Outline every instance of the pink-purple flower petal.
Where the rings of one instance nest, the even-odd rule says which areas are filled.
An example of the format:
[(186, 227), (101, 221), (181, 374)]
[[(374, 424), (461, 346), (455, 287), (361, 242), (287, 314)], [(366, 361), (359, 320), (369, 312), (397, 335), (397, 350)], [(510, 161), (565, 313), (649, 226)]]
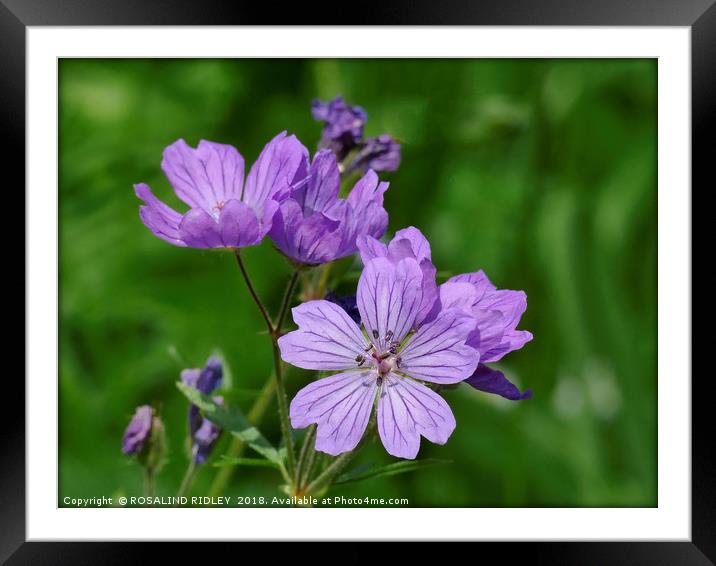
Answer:
[(283, 360), (295, 366), (306, 369), (323, 370), (340, 370), (358, 367), (357, 357), (365, 354), (366, 341), (358, 326), (342, 308), (335, 304), (325, 300), (317, 300), (304, 303), (292, 309), (293, 319), (299, 328), (279, 338), (278, 343)]
[(377, 388), (375, 375), (368, 371), (352, 371), (338, 374), (313, 382), (299, 391), (290, 403), (290, 417), (293, 428), (303, 428), (314, 423), (318, 425), (315, 444), (316, 449), (334, 456), (355, 449), (366, 429), (374, 403)]
[(414, 459), (419, 451), (421, 435), (434, 443), (444, 444), (455, 429), (456, 423), (451, 409), (442, 397), (425, 386), (410, 379), (389, 373), (383, 380), (378, 403), (377, 424), (379, 435), (384, 446), (391, 455), (407, 459)]
[(358, 282), (357, 293), (357, 302), (362, 321), (371, 340), (381, 353), (387, 351), (394, 342), (399, 344), (412, 328), (420, 307), (422, 296), (422, 273), (417, 262), (412, 259), (404, 259), (394, 264), (386, 258), (377, 258), (370, 261), (365, 267)]
[(480, 356), (478, 351), (465, 343), (475, 326), (474, 320), (468, 315), (458, 309), (442, 310), (431, 322), (422, 326), (406, 343), (401, 351), (400, 370), (411, 377), (425, 381), (445, 384), (456, 383), (465, 379), (473, 373), (479, 361)]
[(135, 184), (135, 194), (146, 203), (140, 207), (140, 218), (147, 228), (156, 236), (174, 245), (182, 247), (186, 246), (179, 233), (179, 227), (182, 217), (179, 213), (158, 199), (151, 191), (150, 187), (143, 183)]

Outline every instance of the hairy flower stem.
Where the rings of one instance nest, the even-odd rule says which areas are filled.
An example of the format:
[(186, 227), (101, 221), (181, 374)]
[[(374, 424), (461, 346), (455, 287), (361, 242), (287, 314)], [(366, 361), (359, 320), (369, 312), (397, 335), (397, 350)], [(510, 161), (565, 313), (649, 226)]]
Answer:
[(278, 340), (281, 335), (283, 322), (286, 316), (299, 275), (298, 268), (294, 270), (287, 286), (275, 325), (271, 320), (267, 310), (260, 299), (254, 288), (239, 251), (236, 250), (235, 255), (240, 269), (249, 291), (264, 319), (272, 342), (274, 369), (279, 417), (282, 433), (287, 454), (286, 461), (287, 471), (290, 477), (294, 477), (295, 471), (295, 456), (288, 411), (288, 404), (283, 376), (280, 352), (278, 345)]
[[(272, 374), (266, 382), (251, 408), (247, 414), (247, 420), (253, 425), (258, 425), (260, 421), (270, 404), (276, 389), (276, 382), (275, 375)], [(209, 496), (214, 497), (220, 495), (231, 480), (236, 469), (236, 466), (222, 466), (216, 475), (208, 493)], [(226, 457), (230, 459), (240, 457), (244, 452), (246, 445), (240, 438), (232, 435), (232, 440), (226, 453)]]
[(235, 256), (240, 270), (245, 281), (250, 294), (262, 315), (266, 324), (270, 334), (274, 333), (274, 327), (268, 312), (256, 292), (246, 269), (240, 254), (238, 248), (235, 252)]
[(314, 454), (315, 456), (315, 450), (313, 446), (316, 433), (316, 424), (310, 426), (305, 436), (298, 460), (294, 484), (296, 492), (300, 492), (302, 487), (305, 485), (303, 478), (307, 475), (305, 471), (308, 463), (309, 455)]
[(177, 493), (177, 497), (181, 497), (185, 495), (188, 491), (191, 486), (195, 477), (197, 469), (196, 463), (193, 458), (190, 461), (179, 489)]

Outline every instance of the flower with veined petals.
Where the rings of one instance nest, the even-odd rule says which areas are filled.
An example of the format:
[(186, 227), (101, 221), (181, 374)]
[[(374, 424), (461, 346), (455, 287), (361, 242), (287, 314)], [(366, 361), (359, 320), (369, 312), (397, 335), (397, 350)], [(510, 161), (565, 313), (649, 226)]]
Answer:
[(282, 359), (298, 367), (316, 370), (342, 370), (338, 374), (315, 381), (299, 391), (290, 404), (290, 418), (294, 428), (303, 428), (313, 423), (317, 424), (316, 449), (334, 455), (354, 449), (364, 434), (377, 397), (377, 429), (383, 445), (391, 455), (412, 460), (418, 453), (421, 435), (435, 443), (444, 444), (455, 428), (455, 419), (448, 405), (442, 397), (422, 383), (451, 384), (464, 380), (474, 372), (479, 360), (479, 352), (465, 343), (474, 326), (471, 316), (458, 309), (444, 309), (431, 321), (412, 332), (422, 303), (423, 273), (416, 259), (408, 257), (392, 263), (387, 257), (378, 257), (367, 263), (360, 277), (357, 290), (357, 301), (365, 334), (342, 308), (326, 300), (309, 301), (292, 310), (298, 329), (281, 337), (279, 343)]
[(475, 328), (466, 342), (480, 352), (480, 364), (474, 374), (464, 381), (477, 389), (496, 394), (511, 400), (529, 399), (532, 395), (530, 389), (523, 393), (499, 371), (486, 366), (484, 362), (495, 362), (511, 351), (519, 349), (532, 338), (531, 332), (515, 329), (527, 307), (526, 294), (522, 291), (498, 290), (482, 271), (454, 276), (437, 288), (435, 284), (435, 268), (432, 262), (429, 242), (417, 228), (409, 227), (398, 231), (388, 245), (368, 236), (358, 239), (358, 245), (364, 264), (376, 257), (386, 257), (394, 262), (404, 257), (413, 257), (419, 261), (424, 274), (423, 285), (424, 306), (421, 311), (425, 315), (416, 319), (416, 327), (435, 316), (442, 309), (458, 308), (473, 317)]
[(182, 215), (158, 199), (145, 183), (135, 184), (135, 194), (146, 203), (140, 207), (140, 216), (144, 224), (158, 237), (176, 246), (199, 248), (240, 248), (259, 244), (269, 230), (280, 199), (285, 197), (294, 184), (302, 182), (306, 177), (304, 148), (295, 137), (282, 132), (267, 144), (250, 170), (244, 184), (244, 159), (233, 146), (201, 140), (196, 148), (190, 147), (182, 138), (164, 149), (162, 168), (178, 197), (192, 208)]
[(508, 353), (521, 348), (534, 337), (530, 331), (515, 329), (527, 307), (527, 298), (524, 291), (498, 289), (490, 281), (482, 270), (455, 276), (440, 286), (439, 291), (441, 308), (458, 308), (472, 315), (476, 323), (476, 327), (467, 342), (480, 352), (481, 362), (474, 375), (465, 381), (474, 388), (512, 400), (528, 399), (532, 397), (531, 389), (521, 393), (519, 389), (506, 378), (502, 372), (493, 369), (483, 363), (499, 361)]
[(374, 171), (368, 171), (355, 185), (345, 200), (338, 198), (340, 185), (340, 175), (335, 155), (330, 150), (320, 150), (315, 156), (310, 166), (308, 181), (292, 189), (290, 195), (281, 203), (274, 219), (269, 235), (280, 251), (297, 263), (307, 265), (316, 265), (329, 262), (357, 252), (356, 239), (365, 234), (378, 238), (386, 231), (389, 216), (383, 207), (383, 195), (389, 183), (379, 181)]

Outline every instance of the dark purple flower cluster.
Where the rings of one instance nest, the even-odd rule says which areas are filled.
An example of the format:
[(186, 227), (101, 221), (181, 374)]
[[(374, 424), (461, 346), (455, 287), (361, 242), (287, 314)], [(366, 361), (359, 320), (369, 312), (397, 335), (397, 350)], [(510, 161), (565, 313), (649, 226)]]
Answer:
[[(199, 409), (196, 405), (191, 404), (188, 411), (189, 430), (192, 457), (197, 464), (204, 463), (210, 454), (220, 434), (221, 430), (218, 426), (201, 416)], [(220, 360), (213, 356), (208, 359), (204, 368), (198, 368), (186, 369), (181, 372), (181, 381), (185, 384), (204, 394), (210, 394), (220, 386), (223, 376), (223, 368)], [(219, 404), (223, 403), (224, 398), (217, 396), (212, 399)]]
[(356, 150), (355, 155), (347, 166), (346, 173), (359, 170), (365, 171), (372, 170), (377, 172), (397, 170), (400, 164), (401, 154), (400, 144), (388, 134), (383, 134), (363, 140), (363, 131), (367, 118), (367, 114), (361, 107), (347, 105), (340, 95), (327, 102), (314, 100), (312, 108), (313, 118), (324, 123), (319, 147), (330, 149), (336, 156), (339, 161), (343, 161), (347, 158), (351, 151)]

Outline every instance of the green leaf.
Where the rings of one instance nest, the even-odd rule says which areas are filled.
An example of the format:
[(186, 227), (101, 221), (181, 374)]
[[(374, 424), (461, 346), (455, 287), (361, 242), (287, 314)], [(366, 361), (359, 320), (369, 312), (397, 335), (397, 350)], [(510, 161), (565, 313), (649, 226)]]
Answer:
[(333, 484), (336, 485), (356, 482), (378, 477), (391, 476), (429, 467), (452, 463), (448, 460), (430, 459), (424, 459), (425, 460), (405, 461), (397, 462), (380, 467), (375, 467), (366, 469), (366, 466), (359, 466), (347, 472), (339, 477)]
[(190, 402), (199, 407), (204, 417), (213, 422), (223, 429), (239, 438), (264, 457), (278, 465), (283, 465), (281, 454), (265, 438), (256, 427), (251, 424), (243, 414), (239, 408), (234, 405), (226, 406), (216, 404), (210, 397), (183, 383), (178, 382), (177, 386)]
[(224, 456), (218, 461), (213, 464), (214, 467), (242, 466), (253, 467), (268, 467), (276, 469), (280, 469), (280, 466), (276, 463), (269, 460), (258, 458), (233, 458)]

